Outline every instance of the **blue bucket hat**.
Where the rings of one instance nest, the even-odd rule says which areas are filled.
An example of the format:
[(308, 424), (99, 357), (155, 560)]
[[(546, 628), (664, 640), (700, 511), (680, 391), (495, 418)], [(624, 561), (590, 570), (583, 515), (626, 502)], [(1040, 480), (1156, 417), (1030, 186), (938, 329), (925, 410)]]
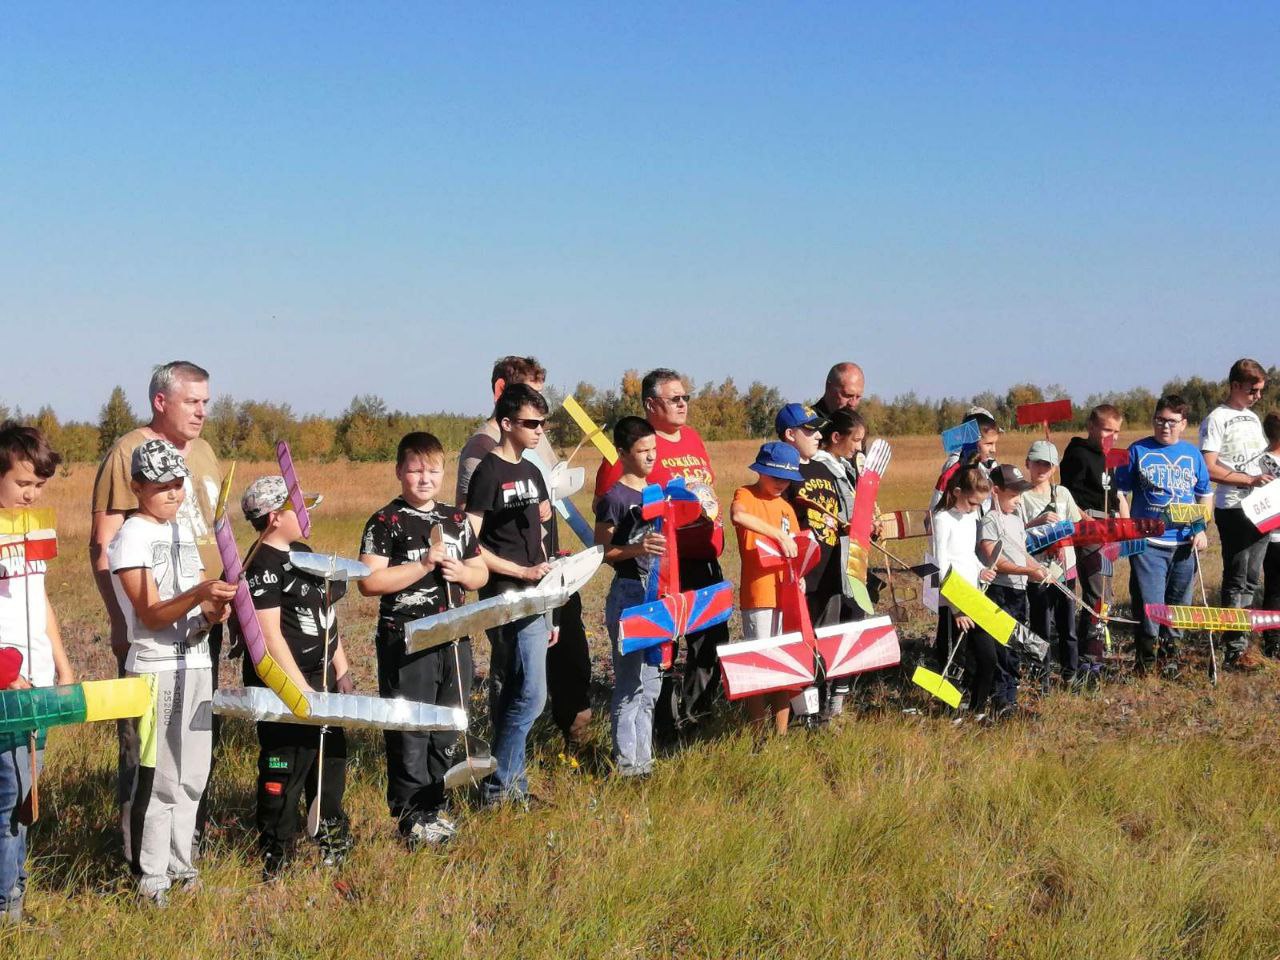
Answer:
[(762, 445), (753, 464), (748, 467), (759, 474), (783, 480), (798, 481), (803, 479), (799, 469), (800, 460), (799, 453), (792, 445), (778, 441), (772, 441)]

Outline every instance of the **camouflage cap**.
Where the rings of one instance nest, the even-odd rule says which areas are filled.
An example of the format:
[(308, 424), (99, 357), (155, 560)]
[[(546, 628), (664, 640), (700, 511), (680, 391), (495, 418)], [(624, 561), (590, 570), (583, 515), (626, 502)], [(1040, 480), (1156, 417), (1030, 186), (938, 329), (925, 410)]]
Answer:
[(167, 483), (173, 480), (187, 478), (191, 475), (183, 457), (173, 445), (166, 440), (155, 438), (144, 442), (134, 449), (131, 460), (131, 475), (134, 480), (156, 483)]
[(241, 500), (241, 507), (246, 519), (251, 520), (263, 517), (274, 511), (282, 509), (288, 501), (288, 488), (283, 478), (279, 476), (263, 476), (255, 480), (246, 491)]

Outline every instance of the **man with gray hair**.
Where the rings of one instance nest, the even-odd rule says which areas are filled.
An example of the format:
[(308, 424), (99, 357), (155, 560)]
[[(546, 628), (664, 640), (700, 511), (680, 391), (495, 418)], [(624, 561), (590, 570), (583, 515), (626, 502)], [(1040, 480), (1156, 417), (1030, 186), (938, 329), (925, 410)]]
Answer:
[[(154, 368), (148, 392), (152, 415), (150, 422), (120, 437), (107, 452), (98, 469), (93, 488), (89, 557), (95, 581), (109, 616), (111, 648), (121, 672), (129, 646), (126, 625), (112, 583), (107, 554), (108, 545), (137, 505), (131, 485), (130, 463), (134, 450), (147, 440), (162, 439), (172, 444), (183, 457), (191, 475), (185, 480), (186, 496), (175, 519), (193, 535), (206, 571), (217, 572), (223, 569), (212, 531), (212, 519), (223, 475), (212, 447), (200, 437), (209, 400), (208, 372), (190, 361), (176, 360)], [(119, 799), (122, 805), (129, 799), (138, 761), (138, 737), (132, 724), (122, 721), (118, 726), (120, 741)], [(221, 630), (212, 631), (209, 639), (216, 686)]]
[(822, 398), (811, 405), (818, 414), (825, 418), (830, 418), (835, 411), (842, 408), (857, 410), (863, 396), (865, 381), (863, 370), (858, 364), (851, 362), (842, 362), (834, 365), (828, 372)]

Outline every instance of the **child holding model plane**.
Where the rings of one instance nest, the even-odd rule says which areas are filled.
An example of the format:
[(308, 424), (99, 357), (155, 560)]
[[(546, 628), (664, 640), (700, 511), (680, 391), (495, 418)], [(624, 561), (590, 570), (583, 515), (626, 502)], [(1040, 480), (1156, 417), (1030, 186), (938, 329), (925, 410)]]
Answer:
[(641, 514), (642, 494), (656, 462), (656, 430), (646, 421), (637, 417), (622, 417), (614, 428), (613, 439), (623, 471), (617, 482), (598, 500), (595, 511), (595, 541), (605, 548), (604, 560), (614, 567), (614, 578), (606, 600), (605, 618), (614, 670), (614, 688), (611, 704), (611, 726), (614, 764), (620, 776), (645, 776), (651, 773), (654, 709), (662, 682), (658, 665), (646, 662), (646, 650), (623, 655), (619, 646), (619, 624), (622, 611), (645, 601), (648, 578), (654, 575), (653, 564), (665, 551), (665, 535), (655, 532)]
[(141, 739), (141, 759), (127, 806), (125, 842), (143, 899), (158, 907), (167, 906), (167, 892), (175, 881), (191, 889), (199, 883), (193, 860), (197, 808), (209, 775), (212, 740), (212, 666), (207, 638), (211, 625), (226, 621), (236, 588), (220, 580), (200, 579), (203, 565), (189, 526), (176, 521), (189, 471), (177, 449), (164, 439), (150, 439), (139, 445), (131, 456), (131, 484), (139, 504), (108, 545), (108, 558), (116, 595), (126, 623), (129, 649), (124, 666), (127, 675), (146, 677), (153, 693), (150, 713), (136, 721)]
[[(739, 598), (744, 640), (751, 640), (782, 634), (782, 612), (779, 591), (783, 575), (781, 569), (766, 569), (761, 563), (757, 545), (761, 537), (776, 541), (785, 557), (796, 557), (798, 550), (792, 535), (799, 530), (799, 522), (793, 507), (784, 497), (791, 484), (800, 480), (800, 456), (795, 447), (780, 441), (762, 444), (755, 461), (748, 467), (759, 475), (756, 483), (736, 489), (729, 514), (737, 536), (742, 562)], [(764, 727), (768, 713), (772, 713), (776, 733), (785, 734), (789, 722), (791, 691), (778, 691), (746, 698), (746, 706), (751, 723)]]
[[(35, 559), (25, 536), (0, 545), (0, 653), (11, 670), (0, 679), (0, 689), (37, 687), (74, 683), (73, 672), (63, 646), (59, 626), (46, 592), (46, 560)], [(33, 790), (33, 771), (37, 775), (43, 764), (44, 730), (0, 735), (0, 924), (21, 922), (27, 877), (26, 858), (27, 817), (22, 814)], [(39, 500), (62, 459), (39, 430), (7, 422), (0, 426), (0, 511), (29, 510)]]
[[(381, 597), (375, 641), (380, 697), (402, 697), (432, 704), (468, 707), (473, 676), (470, 638), (459, 639), (457, 651), (442, 645), (407, 654), (403, 629), (411, 620), (443, 612), (464, 602), (466, 592), (482, 588), (489, 578), (475, 535), (462, 510), (435, 500), (443, 483), (445, 455), (439, 440), (428, 432), (413, 432), (402, 438), (398, 446), (395, 472), (402, 493), (370, 517), (363, 531), (359, 559), (373, 571), (357, 587), (363, 595)], [(452, 762), (459, 735), (451, 732), (416, 733), (387, 730), (384, 735), (388, 775), (387, 804), (402, 837), (410, 847), (447, 842), (456, 832), (456, 823), (446, 815), (444, 777)]]

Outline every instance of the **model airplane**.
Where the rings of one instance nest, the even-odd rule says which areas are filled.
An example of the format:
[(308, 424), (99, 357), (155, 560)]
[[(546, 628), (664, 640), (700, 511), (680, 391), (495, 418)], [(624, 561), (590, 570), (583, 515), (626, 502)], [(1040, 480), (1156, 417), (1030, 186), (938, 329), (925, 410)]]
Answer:
[(620, 618), (619, 643), (623, 654), (653, 650), (645, 658), (665, 669), (673, 664), (675, 641), (688, 633), (701, 631), (729, 620), (733, 607), (732, 585), (725, 581), (692, 591), (682, 591), (680, 587), (677, 529), (703, 518), (704, 508), (697, 494), (687, 488), (683, 477), (675, 477), (663, 487), (652, 483), (642, 493), (642, 516), (653, 523), (655, 531), (666, 533), (666, 549), (658, 563), (656, 572), (649, 575), (646, 602), (623, 610)]
[(551, 561), (551, 569), (537, 585), (523, 590), (514, 590), (461, 607), (414, 620), (405, 625), (406, 652), (413, 653), (465, 637), (477, 636), (485, 630), (492, 629), (522, 618), (544, 613), (562, 606), (591, 579), (600, 567), (603, 557), (603, 547), (592, 547), (576, 554)]

